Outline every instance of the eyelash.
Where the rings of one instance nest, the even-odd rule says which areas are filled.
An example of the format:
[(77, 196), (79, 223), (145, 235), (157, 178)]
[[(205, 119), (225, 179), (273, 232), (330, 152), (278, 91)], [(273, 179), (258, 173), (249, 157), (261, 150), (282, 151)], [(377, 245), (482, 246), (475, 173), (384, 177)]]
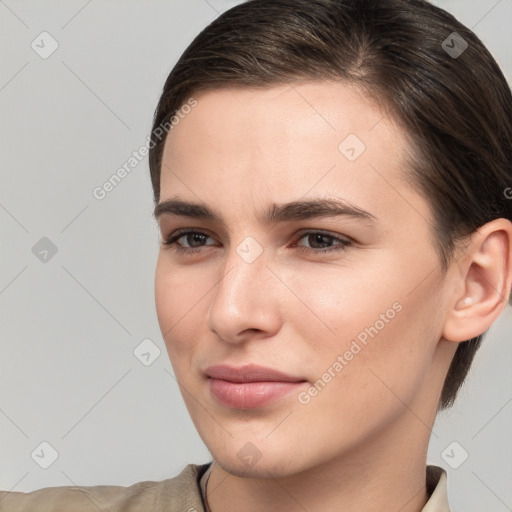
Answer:
[[(319, 231), (311, 231), (303, 233), (299, 238), (298, 241), (307, 236), (318, 235), (340, 242), (338, 246), (331, 247), (324, 249), (315, 249), (302, 246), (296, 247), (301, 251), (310, 253), (323, 254), (333, 252), (340, 252), (345, 250), (352, 245), (351, 241), (344, 239)], [(200, 231), (184, 230), (179, 230), (163, 240), (163, 243), (167, 248), (176, 250), (180, 254), (192, 254), (200, 252), (204, 246), (197, 248), (189, 248), (178, 246), (177, 241), (185, 235), (199, 234), (211, 238), (208, 234)]]

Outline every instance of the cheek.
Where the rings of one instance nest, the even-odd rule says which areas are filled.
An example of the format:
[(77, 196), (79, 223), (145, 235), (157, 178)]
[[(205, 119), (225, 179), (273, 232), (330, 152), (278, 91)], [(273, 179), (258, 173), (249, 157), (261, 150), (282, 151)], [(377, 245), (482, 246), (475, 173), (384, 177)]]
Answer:
[(193, 350), (199, 331), (204, 323), (208, 298), (207, 293), (211, 286), (205, 281), (185, 269), (180, 269), (167, 263), (165, 252), (158, 257), (155, 275), (155, 306), (160, 329), (172, 362), (179, 356)]
[(311, 377), (312, 385), (308, 390), (309, 397), (304, 395), (298, 397), (303, 421), (307, 422), (311, 431), (311, 443), (322, 443), (327, 429), (337, 439), (336, 443), (350, 445), (380, 432), (409, 409), (415, 410), (414, 402), (421, 390), (429, 364), (429, 357), (421, 345), (424, 340), (415, 337), (408, 321), (409, 315), (408, 307), (404, 307), (387, 325), (377, 332), (370, 329), (373, 325), (370, 319), (367, 324), (368, 331), (359, 331), (367, 334), (366, 343), (362, 343), (356, 336), (341, 336), (322, 351), (322, 357), (315, 357), (314, 370)]
[(375, 279), (369, 266), (365, 272), (354, 269), (354, 264), (347, 261), (347, 264), (332, 266), (306, 265), (298, 272), (291, 272), (284, 278), (293, 292), (294, 300), (287, 302), (285, 314), (286, 318), (291, 320), (291, 324), (302, 330), (319, 354), (325, 353), (327, 348), (335, 352), (349, 348), (351, 340), (357, 337), (363, 342), (369, 335), (364, 329), (375, 331), (374, 324), (380, 333), (399, 316), (400, 305), (398, 300), (398, 295), (389, 284)]
[[(301, 304), (287, 310), (287, 317), (293, 316), (292, 323), (309, 347), (312, 361), (310, 379), (318, 383), (319, 395), (325, 396), (317, 402), (336, 403), (340, 411), (359, 411), (363, 417), (368, 411), (363, 404), (376, 410), (393, 410), (394, 406), (403, 407), (402, 401), (411, 402), (420, 387), (432, 359), (437, 340), (436, 321), (436, 295), (433, 289), (420, 289), (410, 294), (418, 274), (372, 272), (356, 273), (347, 268), (329, 268), (322, 272), (315, 269), (314, 276), (303, 271), (290, 286), (309, 308)], [(400, 279), (386, 279), (386, 275), (400, 275)]]

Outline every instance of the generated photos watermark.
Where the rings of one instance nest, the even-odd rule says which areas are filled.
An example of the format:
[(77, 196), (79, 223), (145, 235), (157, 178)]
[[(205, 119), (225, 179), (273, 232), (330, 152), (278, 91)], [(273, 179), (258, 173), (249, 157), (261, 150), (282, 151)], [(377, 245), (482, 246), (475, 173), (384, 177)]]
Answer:
[(157, 144), (156, 139), (160, 141), (183, 119), (185, 118), (198, 103), (196, 99), (192, 97), (187, 101), (181, 107), (171, 119), (166, 121), (153, 130), (151, 135), (147, 135), (145, 143), (140, 146), (137, 150), (133, 151), (130, 157), (101, 185), (94, 188), (92, 192), (95, 199), (102, 200), (120, 184), (138, 165), (154, 146)]
[(400, 302), (395, 301), (389, 309), (384, 313), (379, 315), (379, 318), (370, 326), (359, 332), (355, 338), (351, 341), (350, 348), (345, 351), (342, 355), (338, 355), (335, 361), (326, 370), (318, 380), (306, 391), (302, 391), (298, 396), (298, 400), (301, 404), (306, 405), (310, 403), (311, 399), (319, 394), (354, 358), (358, 354), (367, 346), (369, 341), (374, 338), (402, 311), (403, 307)]

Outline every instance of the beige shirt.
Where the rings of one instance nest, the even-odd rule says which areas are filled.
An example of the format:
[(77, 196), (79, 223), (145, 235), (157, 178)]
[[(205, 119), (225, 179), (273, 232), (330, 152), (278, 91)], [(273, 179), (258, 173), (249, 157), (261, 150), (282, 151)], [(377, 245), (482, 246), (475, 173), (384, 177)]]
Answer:
[[(102, 485), (81, 487), (75, 486), (48, 487), (25, 493), (0, 491), (0, 512), (205, 512), (205, 505), (202, 497), (212, 463), (207, 463), (202, 465), (189, 464), (176, 477), (157, 482), (153, 481), (139, 482), (127, 487), (122, 486)], [(430, 497), (421, 512), (449, 512), (446, 472), (441, 468), (434, 466), (427, 466), (427, 491)]]

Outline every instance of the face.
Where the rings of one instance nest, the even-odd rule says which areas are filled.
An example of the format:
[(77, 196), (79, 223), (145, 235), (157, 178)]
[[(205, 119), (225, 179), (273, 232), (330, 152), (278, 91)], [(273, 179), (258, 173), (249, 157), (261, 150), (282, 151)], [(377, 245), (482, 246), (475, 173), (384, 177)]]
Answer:
[[(390, 445), (393, 435), (409, 441), (429, 438), (424, 422), (433, 416), (446, 367), (440, 368), (439, 341), (448, 286), (428, 234), (432, 217), (427, 201), (400, 178), (406, 167), (404, 134), (380, 109), (353, 87), (338, 83), (304, 82), (260, 89), (225, 88), (196, 95), (197, 104), (171, 131), (166, 142), (162, 167), (159, 223), (163, 240), (169, 239), (173, 245), (161, 244), (155, 276), (155, 296), (158, 319), (175, 374), (194, 425), (219, 466), (237, 475), (288, 475), (374, 447), (385, 434)], [(167, 201), (176, 200), (203, 205), (204, 209), (178, 208)], [(254, 364), (286, 374), (289, 381), (254, 368)], [(210, 367), (227, 364), (233, 371), (216, 373)]]

